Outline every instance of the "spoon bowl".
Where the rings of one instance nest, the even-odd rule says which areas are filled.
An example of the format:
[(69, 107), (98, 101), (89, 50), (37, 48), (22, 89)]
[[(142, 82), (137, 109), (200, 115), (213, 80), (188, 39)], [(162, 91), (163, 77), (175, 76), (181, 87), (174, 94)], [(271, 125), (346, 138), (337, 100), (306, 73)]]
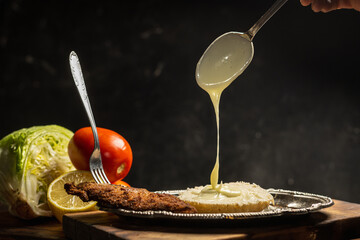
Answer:
[(253, 43), (249, 38), (247, 34), (238, 32), (228, 32), (217, 38), (207, 49), (197, 64), (196, 75), (197, 82), (201, 88), (217, 88), (221, 85), (224, 89), (245, 70), (250, 63), (253, 57), (254, 51)]
[(229, 32), (222, 35), (213, 41), (203, 54), (198, 63), (196, 69), (196, 78), (198, 85), (204, 89), (210, 89), (215, 88), (218, 90), (223, 90), (245, 70), (252, 60), (254, 53), (254, 48), (252, 40), (261, 27), (288, 1), (286, 0), (277, 0), (257, 22), (246, 32)]

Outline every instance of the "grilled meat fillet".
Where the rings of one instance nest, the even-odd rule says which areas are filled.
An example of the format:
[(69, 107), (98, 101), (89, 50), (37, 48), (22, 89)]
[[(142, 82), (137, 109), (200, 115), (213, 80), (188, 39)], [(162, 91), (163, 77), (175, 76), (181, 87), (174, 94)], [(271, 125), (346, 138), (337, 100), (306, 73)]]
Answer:
[(184, 202), (175, 196), (168, 194), (154, 193), (142, 188), (123, 187), (123, 186), (107, 184), (99, 184), (91, 182), (86, 182), (76, 185), (72, 183), (67, 183), (63, 186), (68, 194), (79, 196), (85, 202), (93, 200), (98, 202), (98, 206), (108, 208), (121, 208), (130, 210), (143, 211), (149, 210), (160, 211), (168, 211), (176, 213), (197, 213), (196, 209), (190, 205)]

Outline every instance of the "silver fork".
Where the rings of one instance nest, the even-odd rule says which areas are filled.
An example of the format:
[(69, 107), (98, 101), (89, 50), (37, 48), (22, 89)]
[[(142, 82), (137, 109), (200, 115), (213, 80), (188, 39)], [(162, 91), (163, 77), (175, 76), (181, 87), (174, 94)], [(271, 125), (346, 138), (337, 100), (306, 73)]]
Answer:
[(89, 119), (93, 134), (94, 138), (94, 149), (89, 160), (90, 170), (94, 178), (97, 183), (106, 183), (111, 184), (107, 177), (104, 171), (101, 157), (99, 141), (94, 117), (92, 111), (89, 99), (87, 93), (85, 84), (83, 76), (79, 59), (76, 53), (73, 50), (70, 54), (69, 59), (72, 75), (76, 86), (79, 93), (87, 114)]

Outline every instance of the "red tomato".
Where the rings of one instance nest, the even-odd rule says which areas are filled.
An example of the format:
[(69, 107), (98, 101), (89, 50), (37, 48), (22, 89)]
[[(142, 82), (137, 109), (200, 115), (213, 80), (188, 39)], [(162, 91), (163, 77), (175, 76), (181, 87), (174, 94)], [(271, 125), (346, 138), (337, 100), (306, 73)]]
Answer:
[[(108, 178), (111, 183), (124, 178), (130, 170), (133, 158), (132, 151), (128, 142), (119, 134), (111, 130), (102, 128), (97, 128), (100, 146), (101, 155), (103, 164), (104, 170)], [(77, 130), (71, 139), (68, 146), (68, 154), (75, 168), (79, 170), (89, 170), (89, 160), (94, 147), (94, 141), (91, 127), (85, 127)]]
[(126, 187), (130, 187), (130, 185), (128, 183), (121, 180), (118, 180), (114, 182), (111, 184), (124, 186)]

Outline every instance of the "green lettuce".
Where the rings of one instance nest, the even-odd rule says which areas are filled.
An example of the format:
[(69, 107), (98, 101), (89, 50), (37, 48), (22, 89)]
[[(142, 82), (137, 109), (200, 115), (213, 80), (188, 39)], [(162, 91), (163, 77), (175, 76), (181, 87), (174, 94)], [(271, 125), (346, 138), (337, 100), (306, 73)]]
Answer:
[(74, 168), (68, 156), (67, 147), (71, 137), (73, 136), (73, 132), (63, 127), (56, 125), (48, 125), (44, 126), (37, 126), (21, 129), (6, 136), (0, 141), (0, 201), (4, 204), (8, 206), (10, 213), (24, 219), (31, 219), (40, 216), (51, 216), (52, 214), (47, 203), (47, 190), (50, 183), (56, 178), (64, 173), (74, 169)]

